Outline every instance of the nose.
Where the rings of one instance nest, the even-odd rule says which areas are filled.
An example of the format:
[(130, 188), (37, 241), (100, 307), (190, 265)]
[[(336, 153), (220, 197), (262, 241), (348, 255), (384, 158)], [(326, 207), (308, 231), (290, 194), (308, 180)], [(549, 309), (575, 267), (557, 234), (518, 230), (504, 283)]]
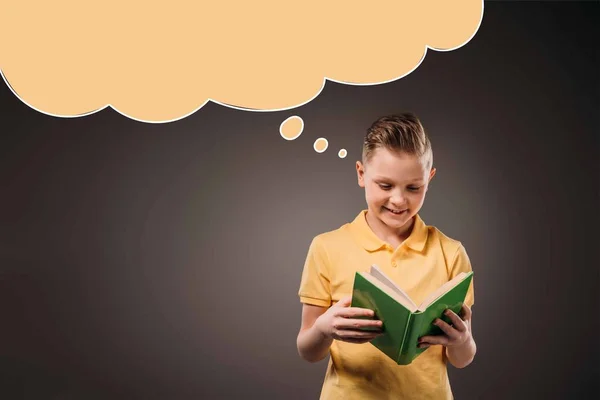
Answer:
[(395, 206), (400, 206), (405, 204), (405, 197), (401, 190), (398, 189), (393, 192), (390, 199), (391, 204)]

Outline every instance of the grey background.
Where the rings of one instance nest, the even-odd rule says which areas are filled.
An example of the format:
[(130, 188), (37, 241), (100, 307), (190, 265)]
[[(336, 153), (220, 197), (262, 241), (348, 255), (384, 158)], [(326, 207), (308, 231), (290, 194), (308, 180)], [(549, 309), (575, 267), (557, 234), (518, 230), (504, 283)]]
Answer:
[[(297, 357), (295, 342), (301, 310), (297, 295), (302, 266), (311, 237), (349, 222), (366, 204), (353, 171), (365, 129), (380, 115), (407, 110), (417, 112), (433, 140), (437, 173), (421, 213), (425, 221), (464, 243), (477, 274), (473, 327), (479, 351), (473, 364), (464, 370), (449, 369), (456, 399), (587, 399), (598, 393), (598, 245), (599, 122), (598, 3), (492, 3), (486, 3), (483, 24), (473, 40), (461, 49), (446, 53), (429, 52), (421, 66), (406, 78), (381, 86), (357, 87), (328, 83), (318, 98), (297, 110), (269, 113), (244, 112), (210, 104), (185, 120), (163, 125), (138, 124), (109, 109), (84, 118), (64, 119), (46, 116), (22, 104), (4, 84), (0, 89), (0, 399), (68, 399), (317, 398), (327, 363), (309, 364)], [(279, 124), (291, 114), (304, 118), (305, 132), (290, 143), (279, 136)], [(329, 149), (320, 155), (311, 148), (316, 137), (328, 138)], [(336, 157), (340, 147), (349, 150), (347, 159)], [(386, 62), (386, 54), (373, 54), (375, 62)]]

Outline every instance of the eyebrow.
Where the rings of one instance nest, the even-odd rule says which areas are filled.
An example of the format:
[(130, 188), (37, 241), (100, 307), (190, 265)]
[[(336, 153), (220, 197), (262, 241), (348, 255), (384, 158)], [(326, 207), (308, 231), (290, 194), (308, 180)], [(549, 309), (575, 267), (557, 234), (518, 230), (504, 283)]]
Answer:
[[(386, 177), (380, 176), (375, 176), (373, 179), (377, 181), (393, 181), (393, 180)], [(409, 183), (424, 182), (424, 179), (421, 177), (417, 178), (414, 178), (410, 180), (408, 180)]]

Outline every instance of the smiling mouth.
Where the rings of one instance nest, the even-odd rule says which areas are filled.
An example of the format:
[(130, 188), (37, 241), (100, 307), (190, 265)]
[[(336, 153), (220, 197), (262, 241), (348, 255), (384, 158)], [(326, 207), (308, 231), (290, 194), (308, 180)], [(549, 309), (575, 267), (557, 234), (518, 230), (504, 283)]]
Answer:
[(392, 209), (385, 207), (383, 207), (387, 210), (392, 213), (396, 215), (399, 215), (405, 212), (406, 211), (408, 210), (404, 209), (406, 210), (400, 210)]

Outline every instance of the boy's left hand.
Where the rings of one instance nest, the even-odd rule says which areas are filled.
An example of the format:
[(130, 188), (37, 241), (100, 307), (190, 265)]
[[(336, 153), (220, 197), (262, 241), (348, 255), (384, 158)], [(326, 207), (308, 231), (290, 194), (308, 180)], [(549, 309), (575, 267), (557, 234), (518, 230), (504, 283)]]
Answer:
[(459, 346), (468, 342), (471, 338), (471, 309), (465, 304), (462, 305), (460, 318), (457, 314), (450, 310), (446, 310), (444, 314), (449, 317), (452, 322), (452, 326), (440, 319), (436, 319), (433, 324), (439, 327), (445, 334), (437, 335), (424, 336), (419, 339), (418, 344), (418, 348), (426, 348), (432, 345), (443, 345), (447, 347)]

